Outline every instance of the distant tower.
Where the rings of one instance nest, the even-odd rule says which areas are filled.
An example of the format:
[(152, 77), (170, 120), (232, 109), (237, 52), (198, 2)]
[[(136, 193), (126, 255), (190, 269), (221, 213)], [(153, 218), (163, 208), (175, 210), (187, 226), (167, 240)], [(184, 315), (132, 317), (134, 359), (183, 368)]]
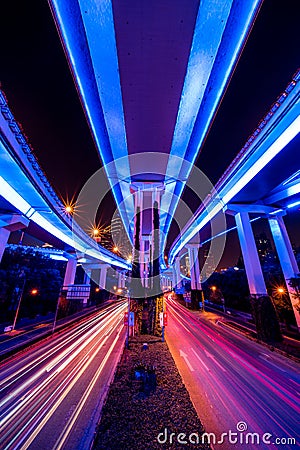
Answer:
[(186, 256), (185, 259), (185, 273), (183, 274), (187, 275), (188, 273), (189, 277), (191, 272), (190, 269), (191, 269), (190, 266), (190, 261), (188, 256)]
[(266, 235), (264, 232), (259, 235), (255, 237), (256, 244), (260, 260), (264, 270), (267, 271), (272, 269), (278, 267), (278, 260), (277, 255), (273, 248), (270, 240)]
[(202, 271), (202, 279), (204, 280), (210, 277), (211, 274), (215, 271), (216, 267), (215, 263), (214, 256), (213, 252), (210, 251), (210, 248), (206, 249), (204, 249), (203, 259), (204, 259)]
[(129, 255), (132, 251), (132, 247), (124, 227), (122, 220), (118, 211), (117, 210), (113, 217), (111, 223), (111, 234), (114, 246), (118, 247), (120, 255), (124, 258), (127, 259)]
[(268, 258), (269, 255), (274, 253), (273, 250), (270, 239), (268, 238), (264, 232), (262, 233), (261, 233), (257, 236), (255, 238), (257, 248), (260, 260), (263, 261)]

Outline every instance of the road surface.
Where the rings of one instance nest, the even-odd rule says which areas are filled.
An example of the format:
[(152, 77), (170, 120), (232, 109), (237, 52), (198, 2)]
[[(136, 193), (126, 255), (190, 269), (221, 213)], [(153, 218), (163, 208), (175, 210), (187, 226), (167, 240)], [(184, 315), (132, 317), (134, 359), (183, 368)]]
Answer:
[(300, 444), (300, 365), (284, 356), (279, 355), (233, 331), (229, 330), (212, 320), (208, 320), (206, 315), (202, 316), (198, 313), (193, 313), (169, 298), (167, 302), (168, 316), (168, 324), (166, 328), (166, 340), (200, 418), (207, 433), (211, 433), (210, 440), (214, 449), (267, 449), (274, 448), (297, 449)]
[(46, 450), (63, 449), (76, 450), (89, 448), (105, 396), (124, 345), (125, 335), (123, 320), (126, 303), (122, 302), (107, 307), (52, 337), (44, 340), (27, 350), (17, 354), (1, 365), (0, 370), (0, 418), (1, 422), (0, 443), (1, 450), (16, 449)]

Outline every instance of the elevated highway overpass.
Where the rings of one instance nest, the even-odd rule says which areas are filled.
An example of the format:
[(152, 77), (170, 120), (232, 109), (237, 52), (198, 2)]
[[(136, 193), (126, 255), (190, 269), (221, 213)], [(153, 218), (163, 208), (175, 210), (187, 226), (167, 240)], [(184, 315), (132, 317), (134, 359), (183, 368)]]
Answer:
[(122, 258), (101, 246), (78, 225), (66, 211), (66, 206), (54, 191), (41, 168), (26, 139), (9, 108), (4, 94), (0, 91), (0, 127), (1, 131), (0, 138), (0, 155), (1, 159), (0, 172), (0, 205), (1, 209), (0, 224), (0, 259), (1, 259), (7, 242), (12, 231), (26, 228), (31, 221), (58, 239), (65, 246), (66, 252), (64, 253), (73, 269), (68, 271), (69, 275), (65, 280), (65, 284), (70, 285), (74, 280), (74, 266), (76, 269), (76, 260), (80, 258), (84, 260), (87, 265), (104, 264), (113, 266), (121, 270), (129, 270), (130, 264)]
[[(176, 214), (184, 188), (190, 181), (190, 175), (244, 46), (262, 2), (257, 0), (215, 2), (211, 0), (184, 2), (164, 1), (158, 20), (154, 20), (151, 11), (151, 2), (133, 2), (128, 6), (116, 0), (104, 2), (77, 0), (48, 0), (85, 114), (125, 228), (132, 243), (138, 234), (141, 275), (145, 288), (155, 252), (154, 233), (154, 210), (159, 209), (160, 248), (158, 253), (162, 255), (172, 220)], [(201, 230), (218, 222), (215, 233), (222, 232), (225, 211), (235, 214), (242, 249), (249, 266), (247, 273), (251, 294), (265, 294), (265, 287), (261, 273), (253, 273), (251, 266), (259, 264), (248, 224), (250, 215), (264, 214), (270, 218), (271, 229), (281, 240), (282, 264), (287, 267), (286, 278), (298, 273), (281, 215), (285, 209), (298, 202), (299, 168), (297, 157), (299, 122), (299, 72), (285, 91), (278, 99), (215, 187), (207, 184), (201, 206), (182, 227), (180, 235), (173, 244), (169, 256), (170, 263), (175, 267), (177, 255), (188, 245), (192, 271), (192, 289), (201, 290), (200, 270), (197, 261), (197, 250), (201, 242)], [(62, 205), (55, 195), (30, 152), (26, 158), (32, 162), (31, 167), (24, 165), (25, 156), (18, 151), (18, 146), (26, 148), (20, 131), (3, 103), (3, 161), (11, 159), (11, 138), (19, 160), (11, 173), (7, 165), (2, 167), (15, 184), (13, 191), (8, 188), (7, 179), (3, 177), (3, 198), (11, 203), (13, 209), (47, 229), (76, 250), (92, 259), (114, 265), (125, 270), (129, 267), (128, 263), (100, 247), (77, 226), (61, 209)], [(20, 198), (19, 193), (25, 186), (29, 187), (27, 199)], [(7, 223), (3, 217), (3, 229), (27, 223)], [(139, 217), (139, 228), (137, 233), (136, 217)], [(76, 235), (76, 243), (69, 241)]]

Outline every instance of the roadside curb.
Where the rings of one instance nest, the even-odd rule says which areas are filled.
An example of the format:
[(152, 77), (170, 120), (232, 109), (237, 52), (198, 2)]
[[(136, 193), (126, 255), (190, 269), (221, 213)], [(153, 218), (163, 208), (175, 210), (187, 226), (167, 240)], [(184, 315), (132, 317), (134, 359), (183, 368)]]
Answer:
[[(237, 325), (239, 326), (237, 327), (232, 326), (228, 323), (221, 320), (218, 320), (214, 323), (221, 326), (229, 329), (236, 332), (250, 340), (267, 348), (271, 351), (275, 351), (275, 352), (292, 360), (298, 363), (300, 363), (300, 359), (293, 355), (285, 351), (280, 349), (273, 345), (267, 343), (263, 341), (259, 340), (255, 337), (251, 336), (251, 333), (255, 333), (255, 332), (242, 325)], [(245, 331), (244, 333), (243, 330), (239, 330), (238, 327), (239, 327), (244, 329)]]

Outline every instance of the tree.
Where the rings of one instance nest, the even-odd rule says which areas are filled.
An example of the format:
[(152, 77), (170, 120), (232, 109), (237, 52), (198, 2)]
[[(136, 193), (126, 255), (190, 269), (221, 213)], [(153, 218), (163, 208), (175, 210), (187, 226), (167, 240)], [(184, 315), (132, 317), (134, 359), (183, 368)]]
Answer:
[[(45, 314), (50, 311), (54, 311), (60, 288), (62, 284), (65, 267), (65, 263), (60, 261), (53, 260), (47, 255), (42, 254), (34, 248), (25, 248), (21, 246), (9, 246), (6, 250), (1, 261), (0, 280), (0, 296), (1, 314), (0, 319), (2, 322), (11, 321), (15, 314), (17, 296), (15, 294), (25, 279), (24, 289), (19, 317), (31, 317), (40, 314)], [(39, 293), (33, 297), (30, 292), (35, 287)]]
[(282, 342), (282, 337), (279, 325), (279, 323), (275, 308), (271, 298), (267, 295), (262, 296), (258, 296), (252, 295), (251, 300), (252, 312), (256, 326), (257, 336), (260, 340), (271, 343), (274, 342)]
[(300, 315), (300, 276), (296, 276), (298, 277), (294, 277), (289, 280), (289, 285), (293, 290), (293, 295), (294, 297), (297, 301), (296, 305), (294, 305), (295, 308)]

